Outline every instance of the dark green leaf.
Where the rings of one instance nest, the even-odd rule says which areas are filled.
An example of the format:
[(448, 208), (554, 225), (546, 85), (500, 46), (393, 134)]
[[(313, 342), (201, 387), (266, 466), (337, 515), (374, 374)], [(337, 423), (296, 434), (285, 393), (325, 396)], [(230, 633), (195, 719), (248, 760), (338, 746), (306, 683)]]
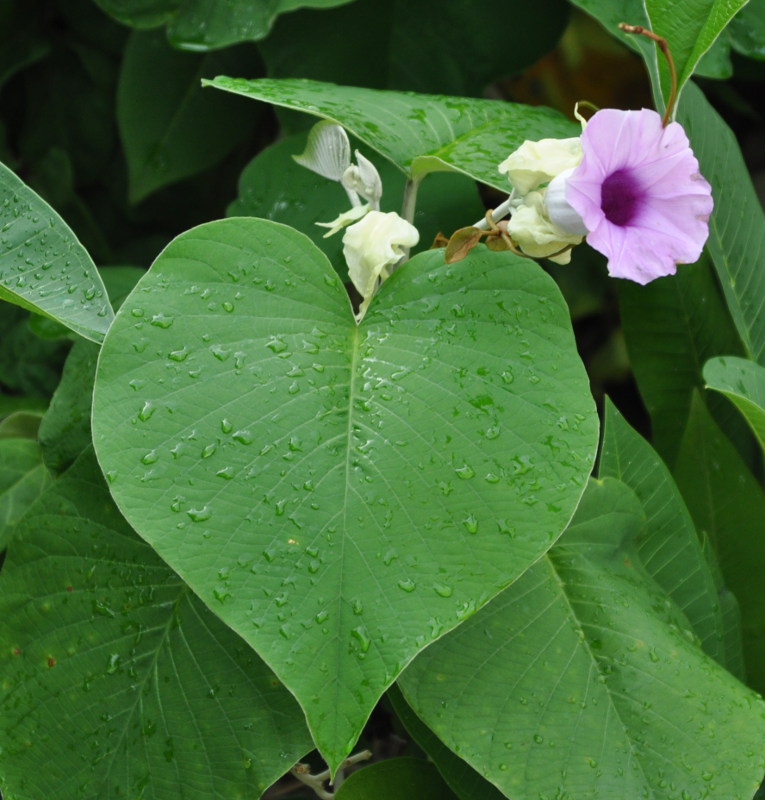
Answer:
[(196, 51), (220, 48), (243, 41), (262, 39), (267, 35), (274, 21), (279, 14), (305, 6), (321, 8), (327, 8), (342, 4), (351, 0), (258, 0), (254, 3), (250, 0), (229, 0), (222, 2), (215, 0), (96, 0), (99, 6), (120, 21), (137, 28), (151, 28), (164, 24), (168, 25), (167, 36), (175, 47)]
[[(310, 78), (315, 80), (344, 83), (351, 74), (353, 85), (455, 95), (480, 96), (488, 83), (517, 72), (532, 64), (552, 49), (563, 32), (568, 18), (568, 5), (560, 0), (538, 0), (533, 4), (520, 0), (505, 0), (499, 12), (502, 22), (487, 26), (485, 5), (477, 0), (455, 0), (445, 3), (434, 0), (419, 0), (415, 3), (398, 0), (382, 3), (377, 0), (357, 0), (332, 10), (306, 10), (282, 16), (271, 34), (259, 44), (272, 78)], [(514, 37), (512, 47), (508, 47), (508, 27), (513, 19), (523, 18), (524, 36)], [(332, 41), (332, 48), (316, 46), (318, 42)], [(337, 37), (337, 31), (354, 32)]]
[(117, 111), (120, 133), (128, 164), (131, 202), (138, 202), (154, 191), (212, 166), (252, 133), (259, 109), (249, 107), (217, 93), (202, 90), (200, 79), (224, 72), (252, 72), (253, 51), (249, 48), (239, 48), (214, 54), (202, 55), (174, 52), (160, 32), (134, 32), (129, 40), (122, 65), (117, 98)]

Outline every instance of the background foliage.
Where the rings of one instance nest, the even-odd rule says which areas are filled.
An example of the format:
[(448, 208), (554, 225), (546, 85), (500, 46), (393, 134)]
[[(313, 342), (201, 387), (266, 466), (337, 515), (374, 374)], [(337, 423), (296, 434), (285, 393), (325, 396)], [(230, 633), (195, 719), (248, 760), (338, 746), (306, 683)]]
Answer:
[[(762, 113), (755, 101), (765, 75), (765, 2), (735, 0), (526, 2), (322, 0), (36, 0), (0, 8), (0, 376), (0, 708), (0, 787), (5, 799), (315, 797), (289, 770), (299, 760), (337, 774), (337, 798), (545, 798), (550, 800), (752, 798), (765, 770), (765, 602), (759, 585), (765, 568), (765, 315)], [(670, 40), (683, 85), (678, 114), (715, 196), (708, 246), (699, 262), (644, 287), (607, 279), (600, 255), (580, 246), (566, 268), (479, 248), (451, 267), (430, 242), (480, 218), (507, 190), (495, 166), (526, 138), (576, 136), (575, 100), (628, 109), (664, 103), (669, 78), (651, 43), (616, 30), (620, 21), (650, 26)], [(396, 210), (416, 186), (419, 243), (410, 262), (385, 283), (360, 327), (354, 323), (341, 242), (315, 226), (347, 208), (343, 190), (292, 162), (316, 118), (339, 121), (382, 173), (384, 210)], [(343, 765), (347, 754), (369, 746), (373, 764)]]

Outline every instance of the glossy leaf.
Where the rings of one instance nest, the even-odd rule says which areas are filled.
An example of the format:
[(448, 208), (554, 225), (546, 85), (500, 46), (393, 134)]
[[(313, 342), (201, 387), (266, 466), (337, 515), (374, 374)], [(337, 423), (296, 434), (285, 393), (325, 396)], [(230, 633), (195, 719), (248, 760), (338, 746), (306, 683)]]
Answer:
[(504, 191), (509, 191), (509, 183), (498, 171), (498, 164), (526, 139), (577, 136), (581, 128), (552, 110), (497, 101), (399, 92), (388, 92), (296, 79), (274, 80), (270, 79), (248, 80), (220, 76), (206, 83), (214, 87), (337, 122), (364, 143), (395, 164), (411, 178), (418, 179), (432, 171), (457, 171)]
[(71, 230), (56, 212), (4, 165), (0, 165), (0, 298), (57, 320), (85, 338), (100, 342), (113, 317), (103, 284), (94, 264)]
[(553, 549), (480, 612), (420, 654), (398, 681), (406, 700), (438, 737), (513, 800), (538, 800), (541, 796), (583, 800), (647, 797), (657, 800), (675, 800), (685, 791), (688, 797), (751, 797), (762, 776), (761, 742), (765, 732), (765, 703), (704, 654), (694, 643), (686, 620), (645, 571), (638, 545), (642, 519), (641, 503), (623, 483), (610, 479), (590, 485), (570, 526)]
[(677, 118), (685, 127), (700, 165), (700, 171), (711, 184), (715, 206), (710, 222), (709, 252), (712, 256), (728, 307), (745, 349), (745, 355), (760, 363), (765, 363), (765, 316), (761, 310), (765, 289), (765, 271), (761, 266), (765, 261), (765, 217), (733, 133), (709, 104), (696, 86), (688, 85)]
[[(252, 134), (258, 111), (219, 94), (202, 90), (200, 79), (225, 71), (247, 71), (253, 54), (240, 48), (205, 56), (174, 51), (159, 32), (134, 32), (125, 50), (117, 96), (117, 119), (128, 165), (131, 202), (137, 202), (158, 189), (201, 171), (215, 164), (239, 143)], [(158, 74), (163, 76), (161, 81), (155, 80)]]
[(765, 450), (765, 368), (748, 360), (731, 356), (714, 358), (707, 362), (704, 368), (704, 378), (708, 387), (724, 394), (738, 409), (747, 421), (761, 445)]
[(457, 269), (444, 264), (442, 250), (419, 254), (387, 281), (358, 328), (345, 291), (324, 255), (302, 234), (270, 221), (239, 218), (210, 223), (185, 233), (167, 247), (121, 309), (100, 357), (92, 425), (97, 452), (117, 502), (133, 525), (226, 623), (242, 635), (274, 669), (304, 707), (315, 741), (333, 768), (346, 756), (378, 697), (417, 652), (471, 614), (521, 573), (548, 548), (568, 522), (592, 463), (597, 425), (584, 371), (575, 351), (567, 310), (554, 284), (535, 263), (507, 254), (474, 251)]
[(748, 683), (762, 693), (765, 689), (765, 594), (762, 590), (762, 576), (765, 572), (765, 538), (762, 533), (765, 516), (765, 494), (734, 448), (710, 416), (698, 395), (691, 406), (691, 412), (673, 473), (698, 529), (707, 535), (715, 548), (723, 576), (738, 601), (740, 609), (744, 656)]
[[(715, 355), (742, 354), (742, 346), (716, 282), (710, 260), (705, 257), (695, 264), (680, 266), (676, 275), (658, 279), (644, 286), (627, 281), (618, 281), (619, 309), (630, 360), (643, 400), (651, 416), (652, 444), (668, 463), (673, 462), (686, 422), (694, 389), (703, 389), (702, 368), (707, 359)], [(713, 411), (735, 427), (734, 412), (722, 402), (717, 402)]]
[[(303, 152), (306, 135), (300, 134), (283, 138), (264, 150), (249, 164), (240, 177), (238, 198), (227, 208), (228, 216), (254, 216), (288, 224), (305, 234), (325, 253), (343, 280), (347, 280), (347, 267), (343, 254), (342, 231), (325, 239), (326, 230), (315, 223), (331, 221), (349, 207), (348, 196), (339, 184), (324, 178), (295, 163), (290, 156)], [(468, 220), (478, 220), (485, 212), (474, 183), (461, 174), (438, 173), (429, 176), (419, 187), (414, 223), (420, 233), (420, 243), (412, 252), (429, 248), (438, 232), (450, 232)], [(376, 164), (383, 183), (382, 211), (401, 210), (405, 183), (404, 176), (390, 163), (377, 156)]]
[(386, 760), (366, 766), (352, 773), (342, 784), (334, 794), (335, 800), (378, 800), (385, 797), (401, 800), (457, 800), (443, 780), (432, 763), (423, 759), (403, 757)]
[(36, 441), (26, 438), (1, 438), (0, 443), (0, 550), (4, 550), (14, 533), (14, 527), (25, 512), (47, 487), (51, 480), (48, 471), (43, 463), (40, 448)]
[(637, 542), (642, 562), (648, 572), (686, 615), (706, 652), (722, 664), (726, 663), (722, 615), (717, 594), (717, 587), (690, 515), (668, 469), (647, 441), (632, 429), (611, 403), (606, 401), (603, 441), (599, 467), (599, 477), (614, 477), (628, 485), (642, 502), (646, 518), (645, 535)]
[[(748, 0), (644, 0), (652, 31), (667, 39), (677, 71), (678, 91), (682, 92), (684, 86), (693, 73), (701, 58), (709, 49), (737, 12), (746, 4)], [(665, 59), (660, 55), (659, 62), (663, 95), (666, 102), (670, 92), (669, 71)]]
[(351, 0), (259, 0), (255, 4), (249, 0), (232, 0), (222, 3), (217, 0), (96, 0), (98, 5), (121, 22), (137, 28), (150, 28), (167, 23), (167, 35), (174, 47), (197, 51), (221, 48), (239, 42), (265, 38), (278, 15), (304, 6), (322, 8), (331, 7), (342, 4)]
[(505, 796), (492, 784), (485, 779), (472, 767), (460, 758), (452, 751), (423, 723), (406, 702), (398, 686), (394, 684), (388, 691), (387, 696), (391, 701), (396, 715), (414, 741), (418, 744), (433, 762), (442, 777), (458, 796), (462, 800), (502, 800)]
[(234, 797), (256, 797), (311, 747), (297, 703), (245, 643), (203, 606), (176, 575), (135, 535), (113, 506), (92, 453), (84, 455), (45, 495), (24, 520), (3, 568), (0, 584), (0, 634), (5, 645), (0, 652), (0, 666), (6, 684), (0, 703), (4, 723), (0, 731), (3, 796), (25, 800), (141, 797), (147, 800), (222, 800)]

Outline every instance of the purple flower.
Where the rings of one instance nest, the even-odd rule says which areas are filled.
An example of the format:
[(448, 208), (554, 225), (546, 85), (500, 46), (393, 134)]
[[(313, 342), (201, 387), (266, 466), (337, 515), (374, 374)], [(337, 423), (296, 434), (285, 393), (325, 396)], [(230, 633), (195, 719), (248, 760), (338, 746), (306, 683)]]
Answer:
[[(550, 218), (563, 227), (571, 227), (571, 208), (581, 219), (590, 245), (608, 257), (608, 274), (644, 284), (658, 277), (674, 274), (678, 263), (692, 263), (698, 259), (708, 236), (708, 220), (713, 208), (710, 185), (699, 173), (699, 166), (682, 126), (674, 121), (664, 128), (660, 115), (653, 110), (627, 111), (606, 109), (598, 112), (590, 119), (581, 137), (583, 157), (578, 166), (554, 179), (548, 192)], [(554, 201), (562, 188), (566, 202), (561, 204)]]

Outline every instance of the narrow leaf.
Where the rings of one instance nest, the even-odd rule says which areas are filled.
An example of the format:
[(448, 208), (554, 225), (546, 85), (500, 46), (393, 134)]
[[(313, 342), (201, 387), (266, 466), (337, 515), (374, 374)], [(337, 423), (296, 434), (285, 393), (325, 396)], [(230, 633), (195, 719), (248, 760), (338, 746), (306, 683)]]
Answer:
[(647, 441), (634, 431), (608, 400), (606, 405), (603, 440), (599, 470), (600, 477), (615, 477), (627, 484), (636, 494), (643, 505), (647, 521), (645, 534), (638, 543), (642, 562), (649, 573), (687, 616), (706, 652), (721, 663), (725, 663), (723, 620), (717, 596), (717, 588), (692, 520), (668, 469)]
[(765, 594), (762, 590), (762, 577), (765, 572), (765, 538), (762, 533), (765, 516), (765, 494), (734, 448), (712, 419), (699, 397), (695, 397), (673, 474), (699, 530), (705, 532), (714, 546), (723, 576), (740, 606), (745, 664), (749, 683), (760, 692), (765, 691)]
[(700, 171), (711, 184), (715, 206), (710, 222), (709, 252), (712, 256), (728, 307), (745, 349), (745, 355), (765, 365), (765, 271), (761, 268), (765, 260), (765, 216), (733, 133), (708, 103), (699, 89), (692, 84), (687, 87), (677, 118), (685, 127), (700, 165)]

